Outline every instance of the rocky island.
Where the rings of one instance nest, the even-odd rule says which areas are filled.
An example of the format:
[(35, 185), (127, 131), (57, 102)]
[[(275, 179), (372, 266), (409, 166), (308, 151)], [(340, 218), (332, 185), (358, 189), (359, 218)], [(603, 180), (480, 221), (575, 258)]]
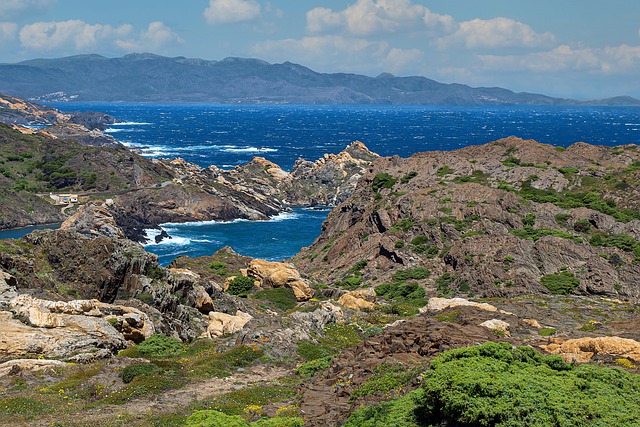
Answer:
[[(316, 161), (298, 160), (290, 173), (262, 157), (230, 170), (193, 165), (180, 159), (150, 161), (122, 147), (86, 146), (57, 136), (1, 125), (0, 227), (63, 221), (62, 229), (35, 231), (20, 239), (0, 239), (0, 425), (133, 426), (344, 426), (519, 425), (637, 425), (640, 352), (639, 320), (640, 198), (638, 194), (640, 151), (637, 146), (599, 147), (578, 142), (565, 149), (513, 137), (455, 151), (418, 153), (408, 158), (377, 156), (359, 142)], [(180, 257), (164, 268), (139, 243), (143, 229), (169, 221), (263, 219), (294, 206), (334, 205), (316, 241), (286, 263), (252, 259), (225, 248), (207, 257)], [(82, 204), (64, 212), (45, 199), (52, 191), (77, 192)]]

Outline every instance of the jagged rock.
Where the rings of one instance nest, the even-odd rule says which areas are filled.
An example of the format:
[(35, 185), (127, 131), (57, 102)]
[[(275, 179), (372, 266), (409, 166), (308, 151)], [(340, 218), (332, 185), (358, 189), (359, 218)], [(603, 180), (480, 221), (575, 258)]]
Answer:
[(496, 319), (491, 319), (481, 323), (480, 326), (484, 327), (490, 330), (495, 330), (502, 331), (505, 335), (510, 336), (510, 324), (502, 320)]
[(324, 330), (325, 326), (331, 323), (345, 323), (344, 314), (341, 308), (327, 301), (324, 301), (319, 308), (311, 312), (307, 312), (297, 311), (291, 314), (288, 318), (293, 322), (291, 328), (308, 333), (315, 331), (320, 332)]
[(214, 311), (214, 303), (210, 296), (206, 291), (204, 287), (200, 286), (196, 286), (193, 290), (193, 293), (196, 300), (195, 301), (194, 307), (202, 313), (205, 314)]
[(10, 311), (0, 312), (0, 328), (3, 332), (3, 336), (0, 340), (0, 359), (38, 355), (68, 359), (74, 356), (81, 355), (78, 360), (94, 357), (103, 357), (108, 353), (102, 352), (99, 356), (94, 355), (100, 348), (111, 354), (127, 346), (127, 340), (139, 342), (152, 335), (156, 330), (146, 314), (134, 308), (103, 303), (96, 300), (50, 301), (35, 298), (21, 293), (8, 302)]
[(52, 370), (65, 367), (67, 363), (58, 360), (36, 359), (15, 359), (0, 364), (0, 378), (7, 375), (20, 375), (25, 372), (36, 372)]
[(292, 264), (286, 263), (261, 260), (252, 260), (247, 271), (247, 276), (254, 278), (259, 282), (259, 286), (265, 288), (288, 287), (292, 289), (298, 301), (304, 301), (310, 299), (314, 293), (313, 289), (309, 286)]
[(75, 231), (88, 237), (94, 237), (101, 236), (121, 238), (125, 237), (124, 233), (120, 227), (116, 224), (106, 205), (100, 205), (88, 204), (80, 206), (77, 212), (66, 220), (60, 227), (61, 230), (70, 230)]
[(348, 308), (354, 309), (358, 311), (365, 310), (371, 310), (375, 308), (375, 300), (376, 296), (375, 291), (372, 287), (367, 289), (364, 289), (347, 292), (340, 297), (338, 302), (345, 307)]
[(541, 329), (542, 327), (540, 323), (535, 319), (522, 319), (524, 323), (525, 323), (537, 329)]
[(604, 337), (586, 338), (570, 339), (565, 341), (557, 342), (541, 346), (545, 350), (553, 354), (558, 354), (563, 357), (566, 361), (571, 362), (583, 363), (587, 362), (596, 355), (608, 355), (628, 358), (640, 364), (640, 342), (634, 340), (612, 336), (613, 337)]
[(238, 310), (235, 316), (224, 313), (216, 312), (210, 312), (208, 316), (209, 322), (206, 333), (207, 338), (218, 337), (229, 334), (233, 334), (242, 330), (243, 328), (253, 317), (247, 313)]
[(453, 298), (449, 299), (445, 298), (434, 298), (429, 298), (427, 309), (433, 311), (440, 311), (449, 308), (457, 307), (462, 306), (467, 306), (476, 307), (488, 311), (497, 311), (496, 307), (490, 304), (486, 303), (479, 303), (471, 301), (461, 298)]

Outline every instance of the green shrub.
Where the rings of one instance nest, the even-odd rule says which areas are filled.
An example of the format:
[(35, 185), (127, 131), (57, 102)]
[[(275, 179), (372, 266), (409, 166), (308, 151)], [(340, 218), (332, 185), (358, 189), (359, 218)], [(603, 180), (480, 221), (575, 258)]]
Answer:
[(365, 383), (361, 385), (352, 392), (350, 396), (352, 400), (358, 397), (381, 395), (387, 394), (394, 391), (398, 392), (404, 387), (410, 384), (420, 373), (422, 369), (421, 367), (410, 367), (400, 364), (383, 364), (374, 368), (371, 376)]
[(401, 178), (401, 182), (402, 184), (406, 184), (412, 179), (417, 176), (417, 172), (415, 171), (410, 171), (410, 172), (406, 174)]
[(375, 288), (376, 295), (384, 298), (388, 300), (396, 300), (405, 301), (425, 298), (426, 294), (424, 289), (418, 284), (414, 282), (406, 283), (403, 282), (399, 283), (385, 283)]
[(571, 217), (571, 215), (563, 213), (560, 213), (555, 216), (556, 223), (559, 225), (564, 226), (566, 226), (568, 222), (568, 221)]
[(479, 346), (449, 351), (433, 360), (423, 382), (424, 394), (418, 397), (412, 414), (417, 417), (415, 425), (422, 426), (537, 426), (628, 426), (637, 425), (640, 409), (637, 402), (640, 397), (640, 377), (618, 369), (602, 368), (586, 364), (574, 366), (567, 364), (558, 356), (542, 356), (529, 347), (512, 348), (510, 344), (487, 343)]
[(583, 220), (578, 220), (574, 222), (573, 229), (578, 232), (585, 233), (589, 232), (591, 228), (591, 223), (587, 220), (581, 219)]
[(334, 356), (328, 356), (313, 360), (312, 360), (301, 365), (296, 369), (296, 374), (302, 377), (310, 377), (314, 375), (318, 372), (324, 371), (326, 369), (330, 367)]
[(419, 424), (417, 416), (417, 410), (420, 403), (424, 401), (425, 397), (425, 391), (421, 388), (392, 401), (384, 402), (377, 405), (366, 406), (355, 411), (351, 415), (343, 425), (343, 427), (413, 427), (426, 426), (426, 424)]
[(154, 334), (141, 343), (135, 348), (140, 355), (144, 357), (153, 357), (158, 358), (171, 356), (182, 351), (183, 347), (182, 342), (177, 339), (160, 334)]
[(556, 333), (556, 329), (554, 328), (543, 328), (539, 330), (538, 333), (541, 336), (551, 336), (555, 334)]
[(397, 179), (386, 173), (380, 173), (375, 176), (373, 181), (372, 186), (373, 191), (377, 192), (380, 188), (391, 188), (396, 184)]
[(235, 276), (230, 282), (228, 287), (227, 292), (233, 295), (241, 296), (245, 296), (253, 289), (254, 285), (254, 281), (252, 278), (244, 276)]
[(249, 423), (245, 421), (242, 417), (235, 415), (230, 416), (214, 410), (200, 410), (202, 411), (197, 411), (187, 418), (184, 427), (249, 427)]
[(417, 268), (400, 270), (396, 272), (392, 275), (392, 278), (397, 281), (404, 281), (412, 279), (416, 280), (425, 279), (431, 275), (431, 271), (424, 267), (415, 267)]
[(438, 176), (445, 176), (445, 175), (454, 173), (455, 171), (448, 166), (446, 165), (443, 166), (437, 169), (436, 174)]
[(337, 283), (337, 285), (343, 288), (348, 290), (352, 290), (356, 289), (361, 286), (364, 280), (361, 276), (346, 276), (342, 281)]
[(297, 300), (293, 292), (290, 288), (283, 288), (266, 289), (258, 292), (254, 295), (255, 298), (269, 301), (277, 310), (283, 311), (287, 311), (295, 308), (297, 304)]
[(558, 295), (568, 295), (580, 284), (580, 280), (574, 276), (574, 273), (563, 271), (556, 274), (551, 274), (543, 276), (540, 280), (540, 283), (548, 289), (552, 293)]
[(137, 364), (128, 366), (124, 368), (121, 372), (121, 377), (124, 383), (126, 384), (130, 383), (133, 379), (139, 375), (147, 375), (152, 373), (157, 370), (157, 366), (148, 362), (143, 364)]

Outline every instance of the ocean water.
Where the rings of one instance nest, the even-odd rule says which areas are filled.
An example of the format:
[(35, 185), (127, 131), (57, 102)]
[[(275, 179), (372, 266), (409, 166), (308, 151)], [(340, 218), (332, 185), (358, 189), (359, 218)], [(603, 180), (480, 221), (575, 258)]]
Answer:
[[(554, 145), (567, 146), (578, 141), (610, 146), (640, 142), (640, 107), (580, 107), (504, 106), (498, 107), (420, 106), (315, 106), (267, 105), (263, 106), (182, 104), (160, 105), (148, 104), (62, 103), (51, 105), (63, 111), (93, 110), (108, 113), (124, 121), (106, 130), (121, 142), (151, 158), (180, 157), (204, 167), (212, 164), (227, 169), (249, 161), (255, 156), (265, 157), (289, 171), (298, 157), (314, 161), (326, 153), (338, 153), (354, 140), (361, 140), (373, 151), (383, 156), (396, 155), (406, 157), (416, 152), (431, 150), (451, 150), (470, 145), (478, 145), (512, 135)], [(167, 224), (163, 227), (174, 239), (146, 245), (147, 250), (158, 254), (163, 265), (180, 255), (209, 255), (227, 244), (241, 254), (273, 260), (285, 259), (297, 253), (301, 247), (310, 245), (319, 234), (321, 225), (328, 212), (299, 209), (268, 222), (239, 221), (224, 223)]]

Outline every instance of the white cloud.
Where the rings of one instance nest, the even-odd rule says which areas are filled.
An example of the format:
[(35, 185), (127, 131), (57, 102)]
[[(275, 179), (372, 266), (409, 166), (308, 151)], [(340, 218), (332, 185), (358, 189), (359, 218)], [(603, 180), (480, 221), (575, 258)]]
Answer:
[(512, 70), (542, 72), (583, 71), (604, 74), (616, 74), (640, 72), (640, 46), (621, 45), (612, 47), (597, 48), (579, 47), (575, 48), (567, 45), (561, 45), (549, 51), (531, 53), (524, 55), (510, 55), (506, 56), (486, 55), (478, 56), (485, 67), (491, 69), (503, 70), (507, 69)]
[(254, 0), (210, 0), (209, 5), (205, 10), (203, 14), (207, 22), (211, 24), (232, 23), (252, 20), (260, 15), (261, 5)]
[(550, 33), (537, 33), (529, 26), (525, 24), (509, 18), (498, 17), (489, 20), (475, 19), (460, 23), (458, 29), (452, 34), (438, 39), (435, 44), (438, 48), (443, 49), (453, 46), (460, 45), (470, 49), (485, 48), (526, 47), (533, 47), (548, 46), (555, 41), (555, 37)]
[(316, 8), (307, 12), (307, 31), (318, 34), (340, 29), (348, 33), (359, 36), (366, 36), (380, 34), (407, 32), (419, 30), (440, 31), (450, 31), (456, 26), (452, 17), (433, 13), (427, 8), (418, 4), (414, 4), (409, 0), (357, 0), (356, 3), (343, 10), (338, 12), (325, 8)]
[(25, 12), (32, 14), (36, 11), (52, 7), (56, 2), (58, 0), (0, 0), (0, 18), (12, 17)]
[(30, 49), (46, 51), (62, 48), (72, 48), (78, 50), (95, 47), (101, 41), (126, 36), (133, 28), (129, 25), (122, 25), (118, 27), (113, 27), (109, 25), (96, 24), (92, 25), (79, 20), (68, 20), (70, 21), (52, 22), (38, 22), (24, 26), (20, 31), (20, 39), (22, 46)]
[(184, 40), (161, 21), (156, 21), (149, 24), (147, 29), (141, 32), (137, 37), (126, 39), (119, 39), (115, 42), (117, 46), (126, 51), (158, 51), (168, 46), (184, 43)]
[(254, 47), (251, 53), (276, 63), (293, 59), (317, 71), (326, 72), (351, 72), (368, 74), (382, 71), (401, 72), (407, 68), (420, 66), (423, 58), (422, 52), (416, 49), (405, 50), (391, 47), (385, 41), (371, 41), (361, 38), (354, 38), (339, 36), (312, 36), (299, 39), (271, 40), (258, 43)]
[(115, 27), (110, 25), (98, 24), (91, 24), (78, 20), (71, 20), (58, 22), (38, 22), (26, 25), (19, 31), (19, 36), (22, 47), (36, 51), (64, 50), (73, 52), (109, 50), (115, 49), (129, 51), (157, 51), (174, 44), (183, 42), (181, 38), (162, 22), (158, 21), (150, 23), (146, 29), (137, 33), (131, 24), (126, 24)]

